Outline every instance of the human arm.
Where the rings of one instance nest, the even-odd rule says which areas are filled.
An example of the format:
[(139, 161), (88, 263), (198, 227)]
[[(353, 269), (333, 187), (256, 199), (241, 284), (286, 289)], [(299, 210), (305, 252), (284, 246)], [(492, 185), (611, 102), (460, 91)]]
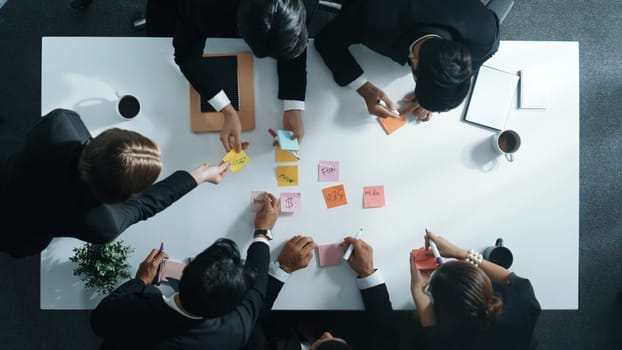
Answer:
[(415, 304), (417, 313), (422, 327), (436, 326), (436, 319), (432, 303), (429, 296), (425, 292), (425, 288), (429, 280), (429, 274), (424, 274), (417, 269), (414, 254), (410, 254), (410, 264), (411, 282), (410, 287), (413, 300)]
[[(431, 232), (427, 232), (425, 238), (425, 245), (427, 249), (429, 246), (429, 241), (431, 240), (435, 242), (442, 257), (455, 258), (461, 260), (465, 260), (468, 254), (466, 249), (458, 247), (439, 235), (436, 235)], [(479, 264), (479, 266), (488, 276), (493, 282), (507, 282), (511, 273), (511, 272), (504, 268), (484, 259)]]
[(307, 80), (307, 73), (306, 69), (307, 59), (307, 51), (306, 49), (298, 56), (289, 60), (281, 59), (277, 61), (277, 69), (279, 85), (278, 90), (278, 98), (283, 100), (283, 129), (293, 131), (292, 139), (296, 138), (300, 142), (304, 135), (304, 126), (302, 116), (302, 112), (305, 107), (305, 100)]
[(408, 103), (408, 105), (399, 111), (403, 115), (404, 115), (410, 112), (420, 121), (424, 122), (429, 120), (432, 116), (432, 112), (429, 111), (420, 106), (416, 99), (414, 92), (412, 92), (404, 96), (403, 101)]

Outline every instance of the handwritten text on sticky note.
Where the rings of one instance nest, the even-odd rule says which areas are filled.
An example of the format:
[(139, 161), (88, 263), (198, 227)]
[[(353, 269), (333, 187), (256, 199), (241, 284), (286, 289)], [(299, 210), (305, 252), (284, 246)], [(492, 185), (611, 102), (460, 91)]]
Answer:
[(301, 210), (301, 193), (281, 193), (280, 196), (281, 212), (290, 213), (295, 213)]
[(261, 210), (265, 202), (264, 195), (265, 192), (261, 191), (255, 191), (251, 192), (251, 209), (253, 212), (257, 212)]
[(278, 186), (298, 186), (298, 166), (277, 166), (276, 169), (277, 182)]
[(339, 206), (346, 205), (347, 204), (347, 200), (345, 192), (345, 189), (343, 185), (338, 185), (322, 189), (327, 208), (331, 208)]
[(380, 185), (381, 186), (369, 186), (363, 187), (363, 204), (364, 208), (372, 208), (383, 207), (385, 204), (384, 186)]
[(224, 156), (222, 160), (230, 163), (230, 168), (233, 173), (237, 173), (247, 165), (250, 161), (250, 157), (242, 150), (238, 153), (235, 152), (235, 150), (232, 150)]
[(339, 181), (339, 161), (320, 161), (318, 164), (318, 181), (321, 182)]

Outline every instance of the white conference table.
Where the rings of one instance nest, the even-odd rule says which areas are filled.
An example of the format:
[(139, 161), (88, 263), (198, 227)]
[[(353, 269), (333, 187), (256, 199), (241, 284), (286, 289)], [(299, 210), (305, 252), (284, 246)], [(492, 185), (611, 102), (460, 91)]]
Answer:
[[(249, 209), (251, 191), (294, 192), (302, 193), (302, 212), (291, 215), (280, 215), (271, 251), (275, 259), (283, 243), (295, 234), (311, 235), (317, 243), (334, 243), (364, 227), (364, 239), (374, 247), (375, 265), (383, 272), (395, 309), (414, 309), (409, 290), (409, 250), (422, 246), (425, 227), (466, 248), (483, 249), (501, 236), (515, 255), (512, 271), (531, 280), (544, 309), (578, 309), (579, 177), (579, 77), (578, 42), (505, 42), (486, 64), (512, 71), (537, 67), (548, 72), (550, 84), (549, 108), (545, 110), (519, 110), (513, 105), (507, 127), (518, 131), (524, 141), (512, 164), (495, 154), (489, 143), (493, 132), (461, 121), (462, 105), (425, 123), (411, 122), (388, 137), (354, 91), (337, 86), (313, 46), (309, 44), (307, 102), (304, 116), (306, 132), (298, 164), (300, 184), (296, 187), (277, 187), (272, 139), (265, 130), (281, 127), (281, 102), (276, 99), (277, 77), (273, 59), (254, 59), (255, 83), (256, 130), (242, 134), (250, 143), (250, 164), (238, 174), (229, 173), (220, 185), (203, 184), (157, 216), (132, 226), (119, 237), (137, 249), (130, 260), (134, 272), (150, 250), (164, 240), (167, 253), (176, 259), (195, 255), (219, 237), (233, 238), (245, 252), (253, 230), (254, 213)], [(161, 38), (44, 37), (42, 41), (42, 114), (59, 107), (77, 110), (94, 135), (111, 126), (139, 131), (157, 142), (163, 151), (163, 178), (178, 169), (190, 169), (203, 162), (217, 163), (225, 153), (216, 133), (194, 134), (189, 129), (188, 84), (173, 62), (171, 39)], [(315, 255), (308, 268), (295, 272), (280, 293), (274, 309), (362, 309), (362, 302), (355, 283), (355, 275), (347, 264), (320, 268)], [(102, 299), (84, 288), (82, 282), (72, 274), (73, 264), (68, 259), (79, 240), (55, 238), (41, 256), (41, 309), (91, 309)], [(409, 70), (358, 45), (351, 48), (370, 79), (396, 101), (413, 88)], [(115, 92), (136, 94), (144, 105), (139, 116), (131, 121), (119, 121), (114, 112)], [(386, 207), (362, 209), (362, 186), (385, 185)], [(317, 165), (320, 160), (340, 160), (340, 181), (334, 184), (317, 182)], [(344, 183), (348, 205), (327, 210), (321, 188)], [(234, 39), (208, 39), (207, 52), (249, 51), (243, 41)]]

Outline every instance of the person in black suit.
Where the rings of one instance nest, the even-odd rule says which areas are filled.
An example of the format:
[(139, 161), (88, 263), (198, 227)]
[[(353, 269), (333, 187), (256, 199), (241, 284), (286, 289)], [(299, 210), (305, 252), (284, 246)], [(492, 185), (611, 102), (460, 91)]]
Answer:
[[(241, 140), (241, 126), (237, 111), (232, 107), (230, 100), (234, 96), (227, 96), (222, 89), (223, 73), (216, 67), (203, 63), (202, 57), (207, 37), (243, 37), (257, 58), (271, 57), (277, 60), (277, 70), (279, 79), (278, 98), (283, 100), (283, 128), (294, 132), (293, 138), (301, 140), (304, 134), (304, 127), (302, 118), (306, 89), (306, 44), (307, 40), (306, 11), (302, 0), (180, 0), (176, 1), (162, 0), (149, 0), (147, 7), (147, 35), (156, 36), (168, 36), (174, 33), (175, 60), (184, 75), (192, 85), (210, 104), (216, 110), (225, 114), (225, 122), (219, 138), (227, 151), (233, 149), (240, 150), (243, 146)], [(176, 18), (171, 18), (171, 13), (175, 13)]]
[(153, 284), (160, 261), (169, 256), (154, 249), (140, 266), (135, 278), (122, 285), (101, 301), (91, 314), (91, 324), (95, 333), (104, 339), (102, 349), (210, 349), (229, 350), (240, 349), (246, 342), (264, 303), (268, 278), (269, 253), (269, 241), (280, 210), (280, 203), (273, 195), (266, 193), (264, 198), (266, 203), (256, 215), (254, 239), (248, 250), (245, 264), (235, 243), (227, 239), (220, 239), (194, 258), (185, 268), (179, 284), (179, 292), (167, 298)]
[(132, 224), (150, 217), (161, 211), (203, 182), (220, 183), (228, 168), (228, 162), (217, 166), (204, 164), (191, 171), (177, 171), (161, 181), (153, 184), (159, 175), (162, 167), (159, 148), (152, 141), (140, 134), (128, 130), (108, 129), (93, 139), (77, 113), (69, 110), (56, 109), (44, 116), (27, 134), (26, 144), (21, 150), (0, 159), (0, 217), (3, 227), (0, 237), (0, 251), (19, 257), (36, 254), (45, 249), (53, 237), (72, 237), (91, 243), (106, 243), (113, 240)]
[[(278, 258), (270, 267), (270, 274), (265, 305), (253, 335), (244, 350), (299, 350), (302, 343), (308, 342), (310, 350), (348, 349), (352, 348), (345, 340), (334, 336), (329, 332), (318, 332), (317, 326), (313, 327), (301, 320), (279, 322), (272, 319), (269, 313), (282, 287), (292, 272), (306, 267), (312, 258), (312, 251), (316, 246), (311, 237), (295, 236), (286, 243)], [(392, 308), (388, 292), (380, 271), (374, 268), (372, 247), (362, 240), (347, 236), (342, 244), (344, 251), (351, 243), (354, 247), (353, 253), (348, 261), (349, 265), (358, 275), (356, 281), (361, 293), (367, 316), (367, 329), (362, 329), (357, 333), (362, 337), (367, 334), (368, 338), (364, 339), (365, 349), (391, 349), (395, 347), (397, 338), (390, 323)]]
[[(449, 110), (459, 105), (467, 95), (472, 74), (479, 69), (483, 62), (495, 53), (499, 44), (499, 22), (497, 16), (478, 0), (350, 0), (339, 13), (316, 37), (314, 44), (339, 85), (354, 88), (364, 99), (370, 113), (382, 117), (400, 114), (396, 106), (383, 91), (372, 84), (364, 75), (362, 69), (348, 50), (349, 45), (360, 43), (402, 65), (409, 63), (416, 83), (415, 91), (403, 99), (410, 104), (401, 113), (412, 112), (419, 120), (428, 121), (432, 113)], [(379, 104), (381, 99), (387, 106)]]
[(411, 290), (422, 327), (422, 349), (430, 350), (439, 349), (459, 350), (466, 349), (504, 349), (527, 350), (536, 348), (537, 343), (533, 335), (536, 322), (541, 312), (541, 308), (529, 280), (518, 276), (504, 268), (482, 258), (481, 254), (458, 247), (440, 236), (426, 232), (426, 247), (429, 247), (429, 241), (435, 242), (442, 257), (460, 259), (444, 263), (429, 276), (418, 270), (411, 255)]

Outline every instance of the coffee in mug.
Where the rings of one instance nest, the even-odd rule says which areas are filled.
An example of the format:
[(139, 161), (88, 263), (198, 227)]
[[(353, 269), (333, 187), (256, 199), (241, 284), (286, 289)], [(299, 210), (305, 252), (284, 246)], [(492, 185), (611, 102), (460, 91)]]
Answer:
[(504, 155), (506, 159), (511, 163), (514, 159), (513, 155), (520, 147), (521, 143), (521, 139), (519, 135), (516, 131), (512, 130), (504, 130), (493, 136), (492, 141), (494, 149), (498, 152)]
[(137, 116), (140, 111), (141, 106), (139, 100), (135, 96), (129, 95), (124, 95), (119, 98), (117, 104), (117, 112), (120, 117), (127, 120), (130, 120)]

